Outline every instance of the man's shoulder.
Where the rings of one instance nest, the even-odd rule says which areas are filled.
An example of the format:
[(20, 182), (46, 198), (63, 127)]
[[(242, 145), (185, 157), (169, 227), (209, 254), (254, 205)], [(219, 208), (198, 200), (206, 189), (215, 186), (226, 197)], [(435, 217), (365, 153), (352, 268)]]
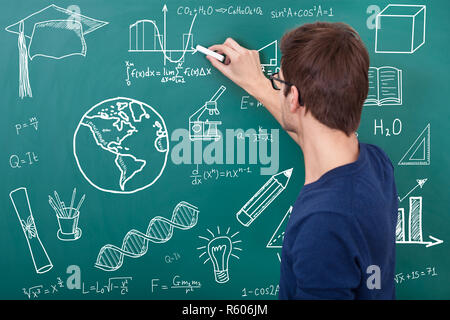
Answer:
[(365, 152), (365, 160), (360, 171), (353, 177), (355, 203), (361, 204), (358, 206), (364, 206), (363, 203), (369, 204), (380, 201), (385, 201), (392, 198), (396, 198), (396, 193), (394, 168), (390, 159), (384, 150), (375, 145), (369, 144), (364, 144)]
[(328, 212), (338, 214), (348, 214), (351, 208), (352, 199), (354, 191), (353, 175), (349, 174), (325, 179), (316, 185), (309, 187), (303, 188), (297, 198), (293, 208), (293, 212), (301, 214), (303, 216), (321, 212)]
[(329, 188), (317, 188), (316, 190), (302, 194), (301, 192), (293, 207), (290, 220), (291, 228), (295, 229), (300, 227), (309, 221), (325, 221), (328, 223), (337, 220), (351, 220), (352, 211), (352, 197), (349, 192), (343, 192), (336, 188)]
[(383, 165), (387, 165), (390, 169), (394, 169), (391, 161), (389, 157), (385, 151), (380, 147), (376, 145), (372, 144), (364, 143), (360, 143), (361, 148), (365, 148), (367, 155), (371, 161), (376, 161)]
[(375, 202), (384, 201), (389, 198), (396, 197), (395, 182), (392, 163), (387, 155), (380, 147), (370, 144), (365, 144), (361, 143), (362, 158), (345, 170), (339, 167), (335, 174), (325, 175), (317, 182), (312, 185), (304, 186), (297, 198), (292, 211), (301, 218), (320, 212), (326, 212), (351, 218), (355, 214), (355, 210), (360, 211), (365, 205), (370, 206)]

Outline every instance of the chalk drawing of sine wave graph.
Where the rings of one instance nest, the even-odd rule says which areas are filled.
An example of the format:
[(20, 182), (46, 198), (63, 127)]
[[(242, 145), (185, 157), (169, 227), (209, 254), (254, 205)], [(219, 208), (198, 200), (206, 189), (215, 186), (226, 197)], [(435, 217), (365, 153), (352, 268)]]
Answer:
[(199, 211), (197, 207), (186, 202), (182, 201), (174, 208), (171, 220), (160, 216), (157, 216), (151, 219), (145, 234), (137, 230), (131, 229), (126, 235), (120, 248), (111, 244), (107, 244), (100, 249), (95, 266), (96, 267), (105, 271), (114, 271), (119, 269), (123, 265), (124, 255), (133, 258), (138, 258), (146, 254), (149, 242), (158, 243), (164, 243), (171, 239), (175, 228), (183, 230), (189, 230), (197, 224)]
[[(182, 45), (181, 49), (167, 49), (166, 13), (168, 8), (164, 7), (163, 9), (164, 15), (164, 27), (162, 35), (157, 25), (154, 20), (146, 20), (148, 19), (139, 20), (129, 26), (129, 52), (156, 52), (163, 53), (164, 59), (164, 65), (166, 64), (166, 60), (172, 63), (182, 63), (187, 52), (195, 53), (195, 50), (193, 46), (193, 37), (192, 30), (197, 14), (194, 15), (188, 33), (182, 34)], [(178, 59), (173, 58), (172, 55), (181, 55)]]

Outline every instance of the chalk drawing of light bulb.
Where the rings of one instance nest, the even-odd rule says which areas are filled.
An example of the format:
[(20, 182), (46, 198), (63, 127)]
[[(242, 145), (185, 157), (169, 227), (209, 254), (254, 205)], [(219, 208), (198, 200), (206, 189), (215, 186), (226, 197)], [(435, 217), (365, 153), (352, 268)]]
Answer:
[(226, 283), (229, 279), (228, 264), (232, 249), (232, 243), (229, 237), (224, 236), (220, 236), (213, 239), (208, 243), (208, 255), (212, 262), (214, 270), (215, 281), (218, 283)]
[(228, 228), (225, 235), (220, 235), (220, 228), (217, 226), (217, 236), (211, 230), (207, 229), (212, 238), (199, 236), (200, 239), (208, 241), (207, 244), (196, 249), (203, 250), (199, 257), (200, 258), (207, 255), (209, 257), (204, 262), (205, 265), (209, 260), (212, 263), (214, 272), (215, 281), (220, 284), (226, 283), (230, 280), (229, 271), (229, 261), (230, 257), (240, 258), (233, 252), (243, 250), (236, 245), (242, 241), (240, 240), (232, 240), (239, 232), (234, 233), (233, 235), (229, 236), (230, 228)]

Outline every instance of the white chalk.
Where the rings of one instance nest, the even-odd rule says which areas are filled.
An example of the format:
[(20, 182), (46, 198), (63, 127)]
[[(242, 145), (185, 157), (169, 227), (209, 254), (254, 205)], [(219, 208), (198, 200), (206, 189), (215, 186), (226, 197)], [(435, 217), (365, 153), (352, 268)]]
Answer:
[(225, 57), (222, 55), (208, 49), (200, 45), (197, 45), (196, 48), (196, 50), (206, 55), (212, 56), (213, 57), (218, 60), (222, 62), (224, 62)]

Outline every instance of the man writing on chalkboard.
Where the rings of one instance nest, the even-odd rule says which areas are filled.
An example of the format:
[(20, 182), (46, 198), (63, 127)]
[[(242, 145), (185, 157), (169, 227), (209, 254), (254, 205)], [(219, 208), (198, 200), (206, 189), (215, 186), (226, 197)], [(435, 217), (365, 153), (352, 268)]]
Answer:
[(368, 94), (369, 55), (357, 32), (346, 24), (317, 22), (299, 27), (285, 34), (281, 41), (281, 71), (267, 79), (262, 72), (258, 52), (246, 49), (229, 37), (223, 44), (213, 45), (209, 49), (226, 55), (227, 61), (222, 63), (212, 57), (206, 56), (212, 65), (262, 103), (301, 148), (304, 156), (305, 174), (305, 183), (295, 203), (285, 233), (281, 258), (280, 299), (395, 299), (394, 279), (395, 265), (395, 232), (397, 217), (397, 195), (392, 164), (386, 154), (378, 147), (359, 142), (355, 134), (360, 122), (363, 104)]

